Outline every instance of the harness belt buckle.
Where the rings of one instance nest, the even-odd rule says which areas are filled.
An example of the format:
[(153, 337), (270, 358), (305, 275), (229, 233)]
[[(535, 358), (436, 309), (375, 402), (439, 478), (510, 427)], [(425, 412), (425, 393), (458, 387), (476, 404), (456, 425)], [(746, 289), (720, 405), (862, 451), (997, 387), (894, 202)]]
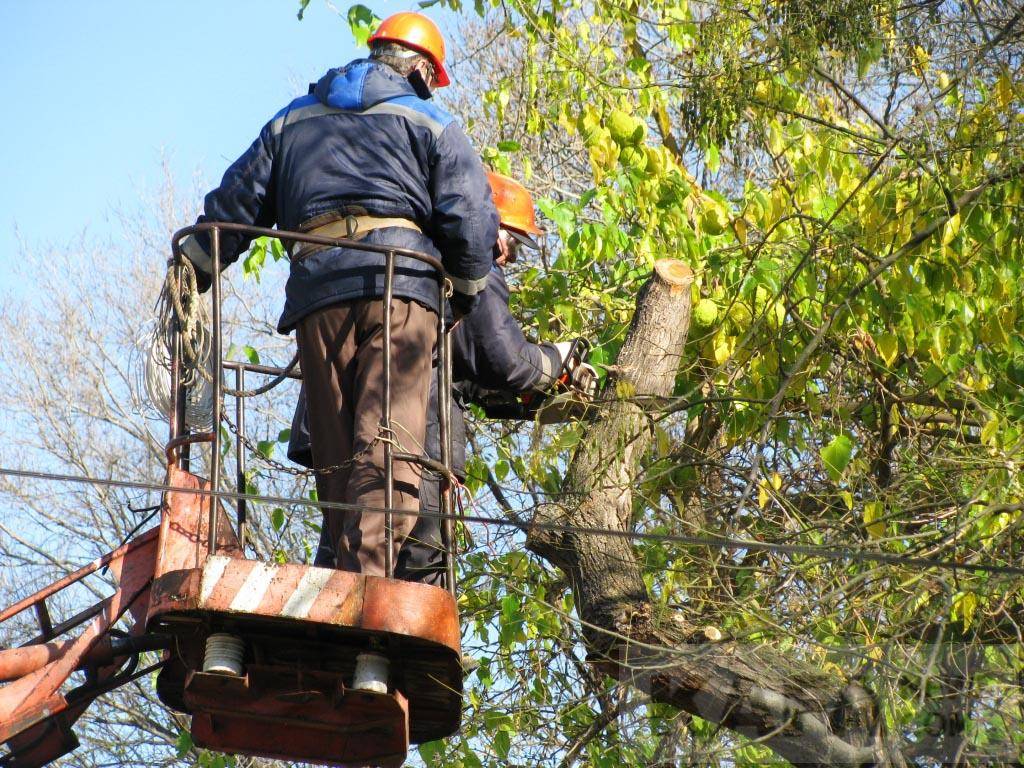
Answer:
[(344, 218), (346, 229), (346, 237), (350, 239), (354, 237), (359, 230), (359, 220), (355, 215), (349, 214)]

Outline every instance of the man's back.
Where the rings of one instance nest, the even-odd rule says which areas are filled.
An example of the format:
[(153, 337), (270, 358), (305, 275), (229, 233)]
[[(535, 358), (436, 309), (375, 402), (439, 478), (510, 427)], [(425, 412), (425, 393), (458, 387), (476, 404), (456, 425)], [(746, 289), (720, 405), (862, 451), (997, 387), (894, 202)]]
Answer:
[[(474, 297), (487, 277), (498, 221), (479, 159), (460, 127), (449, 114), (418, 96), (409, 81), (384, 63), (359, 59), (342, 68), (330, 70), (309, 94), (294, 100), (265, 124), (256, 141), (226, 172), (220, 186), (207, 195), (204, 214), (199, 220), (226, 220), (305, 231), (349, 215), (406, 220), (412, 226), (375, 228), (357, 235), (368, 243), (420, 250), (441, 259), (458, 296)], [(382, 257), (353, 249), (323, 249), (293, 260), (279, 331), (288, 332), (306, 315), (330, 304), (383, 296)], [(436, 311), (438, 299), (435, 275), (420, 262), (399, 258), (395, 284), (395, 297), (410, 299)], [(231, 264), (249, 244), (248, 236), (226, 232), (221, 235), (223, 265)], [(208, 264), (209, 236), (197, 235), (197, 244), (182, 244), (193, 263)]]

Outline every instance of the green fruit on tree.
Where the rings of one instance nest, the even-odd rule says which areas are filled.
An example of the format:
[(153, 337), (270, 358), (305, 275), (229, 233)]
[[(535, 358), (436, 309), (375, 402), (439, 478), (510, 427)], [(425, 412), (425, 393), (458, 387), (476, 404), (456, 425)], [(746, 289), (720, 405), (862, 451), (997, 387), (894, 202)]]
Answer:
[(637, 145), (643, 140), (645, 129), (643, 122), (620, 110), (613, 110), (607, 121), (606, 125), (614, 141), (621, 145)]
[(750, 327), (753, 317), (749, 306), (739, 299), (731, 306), (728, 316), (730, 321), (737, 330), (742, 332)]
[(707, 328), (713, 325), (718, 317), (718, 308), (716, 303), (708, 298), (702, 298), (693, 309), (692, 316), (692, 320), (695, 325), (702, 328)]
[(626, 146), (620, 151), (619, 159), (624, 169), (640, 172), (644, 171), (648, 164), (648, 158), (646, 153), (641, 149), (631, 146)]
[(710, 235), (721, 235), (729, 223), (729, 216), (727, 211), (716, 202), (710, 202), (702, 214), (700, 224), (703, 232)]

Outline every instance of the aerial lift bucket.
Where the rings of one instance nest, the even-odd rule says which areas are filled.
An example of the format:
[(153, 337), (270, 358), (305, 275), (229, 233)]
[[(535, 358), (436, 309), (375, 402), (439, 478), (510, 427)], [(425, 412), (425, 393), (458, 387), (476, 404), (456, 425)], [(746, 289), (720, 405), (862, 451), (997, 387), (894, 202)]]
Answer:
[[(459, 729), (462, 683), (458, 617), (454, 599), (442, 588), (303, 565), (270, 563), (245, 558), (225, 514), (217, 528), (215, 551), (211, 551), (204, 495), (177, 491), (168, 493), (147, 621), (148, 631), (174, 638), (168, 663), (158, 675), (157, 694), (169, 707), (192, 715), (192, 739), (199, 746), (226, 752), (341, 766), (402, 765), (410, 744), (441, 738)], [(390, 660), (391, 682), (386, 694), (351, 689), (357, 654), (367, 651), (377, 652)], [(227, 634), (242, 640), (242, 674), (203, 672), (211, 636)], [(184, 488), (205, 488), (193, 474), (171, 468), (171, 485)]]

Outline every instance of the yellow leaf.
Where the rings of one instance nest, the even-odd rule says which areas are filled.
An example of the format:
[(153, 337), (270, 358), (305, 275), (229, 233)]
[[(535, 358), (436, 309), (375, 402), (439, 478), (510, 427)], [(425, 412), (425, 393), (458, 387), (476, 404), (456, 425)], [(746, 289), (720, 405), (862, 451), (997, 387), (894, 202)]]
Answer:
[(741, 218), (737, 218), (733, 223), (733, 224), (738, 241), (742, 244), (746, 244), (747, 226), (746, 221)]
[(983, 444), (994, 444), (996, 435), (999, 428), (999, 418), (994, 416), (986, 422), (982, 429), (980, 439)]
[(946, 221), (943, 227), (942, 240), (942, 245), (946, 247), (956, 236), (960, 229), (961, 220), (959, 211)]
[(784, 140), (781, 127), (777, 121), (772, 121), (769, 125), (769, 131), (768, 144), (770, 152), (774, 155), (780, 155), (785, 148), (785, 140)]
[(736, 338), (732, 336), (720, 332), (715, 336), (714, 349), (714, 354), (715, 360), (718, 365), (723, 365), (732, 355), (735, 348)]
[(929, 349), (929, 354), (936, 366), (941, 368), (944, 364), (946, 352), (945, 335), (943, 328), (939, 326), (932, 328), (932, 343)]
[(777, 472), (773, 472), (771, 480), (771, 484), (775, 491), (780, 491), (782, 484), (782, 480), (781, 475)]
[(954, 600), (953, 609), (954, 616), (959, 615), (965, 631), (969, 629), (973, 622), (978, 604), (978, 596), (972, 592), (964, 592), (958, 594)]
[(863, 518), (866, 529), (871, 538), (881, 538), (885, 533), (885, 523), (880, 519), (884, 517), (884, 507), (882, 503), (878, 501), (873, 501), (864, 503)]
[(919, 75), (923, 75), (924, 71), (927, 69), (930, 62), (930, 56), (924, 48), (920, 46), (915, 46), (914, 55), (916, 67)]
[(874, 337), (875, 345), (880, 355), (888, 367), (892, 366), (897, 356), (899, 349), (898, 339), (894, 334), (888, 333), (883, 333)]
[(1004, 72), (997, 80), (995, 89), (997, 98), (1000, 106), (1005, 109), (1013, 101), (1013, 89), (1011, 81), (1007, 73)]
[(758, 502), (759, 509), (764, 509), (766, 506), (770, 498), (767, 487), (763, 480), (759, 481)]

